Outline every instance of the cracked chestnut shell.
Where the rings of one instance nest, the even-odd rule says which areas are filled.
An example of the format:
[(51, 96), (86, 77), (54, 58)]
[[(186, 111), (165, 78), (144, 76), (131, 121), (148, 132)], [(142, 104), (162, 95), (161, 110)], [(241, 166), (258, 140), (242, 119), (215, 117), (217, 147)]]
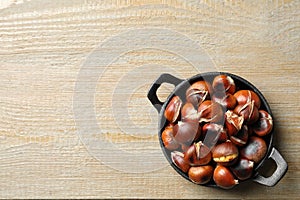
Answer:
[(222, 74), (215, 77), (212, 83), (212, 86), (215, 91), (218, 91), (223, 93), (227, 93), (234, 94), (234, 93), (236, 89), (235, 83), (233, 79), (230, 76)]
[(203, 125), (202, 130), (201, 137), (203, 141), (203, 143), (211, 147), (215, 145), (217, 143), (221, 143), (226, 141), (227, 139), (227, 135), (226, 131), (222, 125), (214, 123), (208, 123)]
[(228, 109), (234, 109), (237, 103), (236, 99), (235, 98), (232, 94), (228, 93), (224, 94), (220, 93), (215, 93), (212, 98), (212, 100), (218, 103), (224, 107)]
[(184, 159), (192, 166), (197, 166), (204, 165), (208, 164), (211, 160), (212, 156), (211, 155), (210, 149), (200, 141), (201, 142), (195, 143), (189, 147), (189, 148), (184, 154)]
[(220, 104), (214, 102), (210, 100), (205, 100), (207, 101), (202, 102), (198, 108), (198, 112), (200, 117), (199, 122), (213, 122), (215, 123), (224, 121), (224, 111)]
[(231, 110), (227, 110), (225, 114), (225, 124), (227, 131), (227, 133), (229, 137), (237, 134), (241, 129), (244, 122), (244, 117), (236, 114)]
[(204, 81), (198, 81), (194, 83), (187, 89), (186, 94), (186, 98), (187, 102), (192, 103), (196, 108), (205, 100), (209, 97), (211, 89), (211, 85), (208, 82)]
[(241, 105), (240, 103), (239, 105), (235, 107), (234, 112), (239, 115), (244, 117), (244, 121), (248, 124), (252, 124), (256, 122), (258, 120), (259, 116), (258, 108), (254, 105), (254, 100), (251, 101), (246, 103), (246, 104)]
[(238, 180), (235, 179), (231, 171), (226, 167), (221, 165), (217, 165), (214, 171), (213, 176), (213, 180), (215, 181), (216, 185), (224, 189), (229, 189), (233, 187), (238, 184)]
[(239, 152), (238, 148), (229, 140), (226, 141), (226, 142), (219, 144), (213, 148), (212, 153), (213, 160), (217, 163), (221, 165), (228, 166), (233, 165), (238, 158)]
[(234, 96), (236, 99), (238, 104), (243, 105), (249, 102), (254, 101), (254, 105), (259, 109), (261, 105), (261, 101), (259, 97), (256, 93), (251, 90), (241, 90), (237, 91), (234, 95)]
[(213, 167), (209, 165), (205, 165), (207, 166), (203, 166), (191, 167), (188, 172), (189, 179), (193, 182), (197, 184), (204, 184), (208, 183), (211, 179), (213, 175), (213, 171), (214, 171)]
[(173, 151), (172, 153), (171, 151), (171, 159), (174, 164), (181, 170), (185, 173), (187, 173), (190, 168), (190, 167), (189, 163), (185, 161), (184, 156), (185, 155), (181, 152), (177, 151)]
[(237, 134), (230, 137), (231, 142), (238, 146), (243, 146), (247, 143), (249, 135), (249, 129), (247, 125), (243, 125), (242, 128)]

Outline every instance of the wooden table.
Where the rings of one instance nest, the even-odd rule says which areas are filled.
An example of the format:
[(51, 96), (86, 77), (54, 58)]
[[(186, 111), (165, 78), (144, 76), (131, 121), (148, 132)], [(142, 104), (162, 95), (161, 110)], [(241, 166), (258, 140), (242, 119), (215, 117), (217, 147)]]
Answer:
[[(239, 199), (243, 198), (260, 199), (299, 199), (300, 184), (299, 161), (300, 141), (299, 81), (300, 73), (300, 35), (299, 31), (300, 15), (300, 1), (295, 0), (269, 1), (191, 1), (175, 0), (128, 1), (60, 0), (1, 0), (0, 7), (0, 177), (0, 197), (5, 198), (168, 198)], [(229, 72), (242, 76), (258, 87), (267, 99), (273, 111), (276, 125), (274, 146), (279, 150), (288, 163), (289, 169), (283, 179), (274, 187), (267, 187), (251, 182), (242, 183), (231, 191), (222, 190), (198, 186), (183, 179), (170, 167), (161, 152), (157, 137), (157, 113), (145, 96), (152, 82), (163, 72), (171, 73), (182, 78), (187, 78), (197, 73), (216, 70)], [(158, 92), (161, 99), (165, 99), (173, 88), (165, 83)]]

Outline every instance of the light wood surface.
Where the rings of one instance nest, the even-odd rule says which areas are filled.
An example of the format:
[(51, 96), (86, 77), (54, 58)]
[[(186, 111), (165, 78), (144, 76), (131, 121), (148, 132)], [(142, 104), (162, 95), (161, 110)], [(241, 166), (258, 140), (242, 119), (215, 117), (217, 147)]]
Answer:
[[(60, 0), (1, 0), (0, 7), (0, 197), (5, 198), (184, 198), (221, 199), (294, 199), (299, 198), (300, 184), (299, 164), (300, 136), (299, 82), (300, 70), (300, 0), (257, 1), (223, 1), (205, 0), (201, 1), (183, 0), (132, 0), (128, 1)], [(250, 182), (243, 183), (234, 189), (229, 191), (198, 186), (183, 179), (168, 165), (160, 150), (157, 138), (157, 113), (146, 97), (150, 84), (163, 72), (168, 72), (185, 79), (197, 73), (211, 70), (227, 71), (242, 76), (258, 87), (265, 96), (272, 108), (276, 124), (274, 145), (288, 162), (289, 170), (282, 180), (274, 187), (266, 187)], [(141, 29), (156, 30), (161, 29), (162, 41), (154, 34), (149, 39), (153, 45), (166, 44), (175, 51), (158, 48), (127, 49), (108, 65), (104, 67), (101, 73), (91, 73), (81, 79), (82, 70), (91, 59), (92, 54), (102, 44), (107, 45), (106, 57), (110, 58), (114, 49), (130, 47), (131, 43), (125, 41), (119, 36), (127, 31), (131, 31), (132, 37), (142, 41), (146, 39), (136, 31)], [(87, 88), (91, 84), (96, 84), (92, 92), (95, 118), (98, 127), (97, 134), (86, 134), (89, 130), (80, 133), (81, 126), (88, 125), (94, 121), (84, 114), (86, 104), (76, 97), (76, 86), (83, 83)], [(188, 45), (190, 41), (194, 41), (211, 61), (202, 61), (202, 66), (195, 67), (180, 51), (187, 55), (193, 55), (193, 48), (180, 49), (181, 42)], [(166, 98), (172, 89), (171, 85), (163, 85), (158, 92), (161, 99)], [(164, 29), (180, 35), (179, 39), (166, 37)], [(95, 71), (103, 63), (92, 63)], [(74, 106), (79, 106), (83, 113), (81, 117)], [(202, 60), (200, 55), (190, 59)], [(102, 141), (109, 145), (101, 146)], [(113, 38), (116, 43), (110, 43)], [(140, 42), (139, 47), (145, 47)]]

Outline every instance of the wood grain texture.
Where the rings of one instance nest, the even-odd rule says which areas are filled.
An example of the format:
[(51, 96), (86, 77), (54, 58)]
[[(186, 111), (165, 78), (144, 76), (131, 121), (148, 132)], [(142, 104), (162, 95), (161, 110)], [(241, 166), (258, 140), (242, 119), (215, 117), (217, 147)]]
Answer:
[[(67, 1), (53, 0), (31, 0), (0, 3), (0, 165), (0, 197), (5, 198), (179, 198), (228, 199), (294, 199), (299, 198), (300, 184), (299, 161), (300, 141), (299, 79), (300, 75), (300, 0), (264, 1), (216, 1), (212, 0), (196, 1), (142, 0), (118, 1), (71, 0)], [(97, 81), (94, 98), (96, 120), (101, 130), (95, 139), (108, 141), (123, 152), (138, 154), (133, 160), (121, 161), (118, 153), (109, 155), (117, 163), (109, 164), (100, 158), (109, 156), (100, 153), (108, 150), (98, 146), (97, 157), (80, 138), (78, 132), (78, 126), (73, 109), (75, 88), (81, 68), (91, 52), (103, 42), (126, 31), (146, 28), (161, 28), (175, 31), (189, 38), (204, 49), (215, 64), (215, 70), (225, 71), (237, 74), (247, 79), (259, 88), (270, 104), (276, 121), (275, 140), (274, 144), (288, 162), (289, 170), (282, 180), (274, 187), (269, 188), (250, 182), (243, 183), (231, 191), (227, 191), (199, 186), (190, 183), (182, 178), (169, 166), (161, 153), (157, 138), (157, 113), (146, 98), (147, 91), (153, 80), (163, 72), (172, 72), (185, 79), (202, 71), (210, 71), (205, 68), (197, 69), (181, 56), (161, 49), (134, 49), (124, 53), (107, 66)], [(128, 98), (125, 105), (113, 98), (121, 81), (128, 80), (128, 86), (136, 85), (131, 92), (124, 90), (124, 99)], [(130, 173), (127, 169), (138, 162), (153, 166), (153, 170)], [(172, 89), (171, 85), (163, 85), (159, 91), (160, 98), (165, 99)], [(123, 108), (127, 113), (119, 119), (114, 108)], [(141, 69), (146, 70), (139, 74), (133, 73)], [(150, 156), (139, 157), (141, 152)], [(127, 118), (133, 125), (125, 124)], [(87, 85), (93, 82), (87, 77)], [(107, 48), (108, 57), (112, 50)], [(115, 166), (125, 169), (119, 171)], [(116, 48), (123, 43), (109, 48)], [(174, 52), (179, 47), (174, 45)], [(134, 35), (137, 39), (142, 36)]]

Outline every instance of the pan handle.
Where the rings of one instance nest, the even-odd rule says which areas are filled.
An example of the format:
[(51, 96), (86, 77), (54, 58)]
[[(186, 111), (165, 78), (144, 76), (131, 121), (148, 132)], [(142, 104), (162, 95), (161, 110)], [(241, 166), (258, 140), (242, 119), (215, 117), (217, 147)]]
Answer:
[(276, 185), (285, 174), (287, 171), (288, 167), (287, 163), (282, 156), (278, 151), (278, 150), (273, 147), (271, 153), (268, 158), (269, 159), (271, 159), (275, 161), (277, 167), (274, 173), (269, 177), (267, 177), (267, 178), (259, 174), (252, 180), (263, 185), (269, 186), (273, 186)]
[(183, 81), (183, 80), (173, 76), (171, 74), (163, 73), (165, 74), (161, 74), (159, 78), (154, 82), (149, 91), (147, 96), (151, 103), (157, 110), (159, 113), (161, 109), (161, 108), (164, 103), (159, 100), (157, 96), (157, 91), (160, 86), (164, 83), (168, 83), (172, 84), (176, 87), (177, 85)]

